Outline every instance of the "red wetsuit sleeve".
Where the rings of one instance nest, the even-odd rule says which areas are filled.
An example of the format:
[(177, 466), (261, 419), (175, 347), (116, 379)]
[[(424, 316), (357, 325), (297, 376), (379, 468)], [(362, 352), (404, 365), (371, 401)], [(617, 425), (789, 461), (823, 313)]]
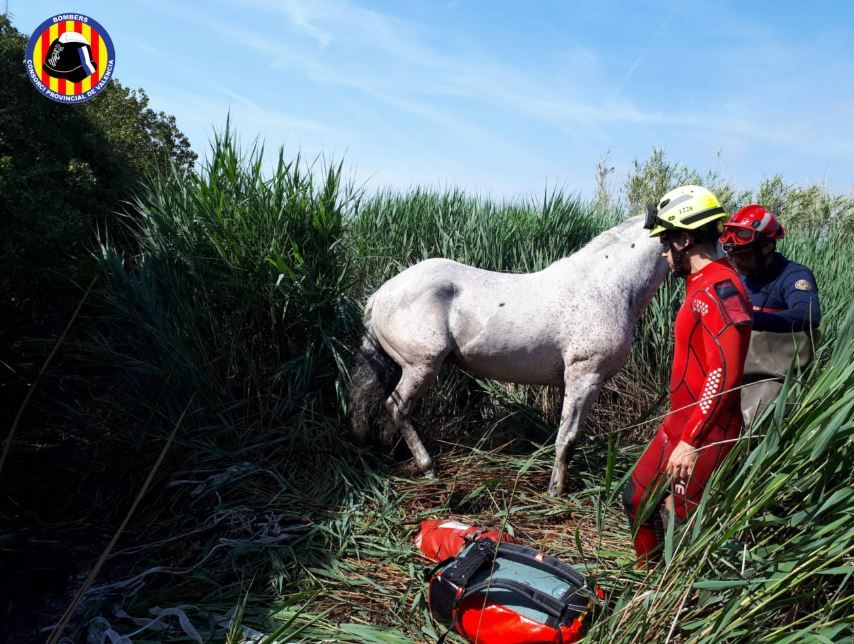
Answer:
[[(694, 294), (691, 303), (693, 313), (699, 319), (700, 327), (698, 342), (702, 344), (702, 349), (696, 353), (702, 358), (705, 380), (698, 389), (701, 394), (682, 433), (682, 440), (697, 447), (701, 445), (707, 433), (715, 426), (729, 424), (732, 406), (731, 399), (738, 396), (738, 392), (733, 390), (741, 384), (750, 330), (751, 316), (745, 300), (730, 281), (726, 280)], [(720, 418), (725, 413), (728, 418)]]

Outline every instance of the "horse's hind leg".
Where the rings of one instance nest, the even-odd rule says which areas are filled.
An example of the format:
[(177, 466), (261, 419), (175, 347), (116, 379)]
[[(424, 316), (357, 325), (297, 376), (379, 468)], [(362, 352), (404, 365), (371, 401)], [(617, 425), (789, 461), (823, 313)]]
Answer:
[(416, 402), (424, 395), (436, 378), (441, 361), (434, 365), (407, 366), (403, 368), (401, 379), (391, 396), (386, 400), (385, 405), (397, 428), (401, 433), (415, 459), (417, 468), (424, 474), (430, 477), (434, 476), (432, 459), (424, 446), (413, 425), (411, 419), (413, 409)]
[(576, 444), (580, 427), (584, 420), (591, 405), (598, 395), (604, 378), (592, 368), (588, 361), (568, 366), (565, 371), (565, 386), (561, 419), (556, 440), (556, 456), (548, 491), (551, 496), (558, 496), (563, 493), (567, 466)]

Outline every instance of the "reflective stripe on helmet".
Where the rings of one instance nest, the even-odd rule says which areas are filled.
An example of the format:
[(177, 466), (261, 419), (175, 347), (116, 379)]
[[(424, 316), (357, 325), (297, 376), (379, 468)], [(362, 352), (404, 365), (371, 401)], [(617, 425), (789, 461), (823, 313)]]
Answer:
[(681, 220), (680, 224), (686, 225), (694, 223), (700, 220), (716, 214), (725, 214), (725, 210), (719, 206), (701, 212), (690, 215)]

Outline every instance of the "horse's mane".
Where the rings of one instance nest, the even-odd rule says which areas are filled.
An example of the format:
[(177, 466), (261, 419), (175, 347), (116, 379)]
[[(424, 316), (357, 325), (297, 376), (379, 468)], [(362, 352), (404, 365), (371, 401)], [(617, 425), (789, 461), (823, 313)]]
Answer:
[(615, 226), (602, 232), (581, 248), (578, 252), (592, 253), (604, 249), (633, 238), (632, 233), (636, 232), (637, 225), (640, 220), (640, 216), (630, 218)]

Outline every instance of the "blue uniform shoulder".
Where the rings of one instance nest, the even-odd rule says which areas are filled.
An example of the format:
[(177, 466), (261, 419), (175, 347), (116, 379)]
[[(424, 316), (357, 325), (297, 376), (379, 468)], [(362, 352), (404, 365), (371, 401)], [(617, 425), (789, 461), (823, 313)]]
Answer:
[(821, 318), (818, 290), (812, 271), (807, 267), (777, 254), (771, 278), (758, 292), (751, 290), (750, 296), (754, 309), (754, 330), (778, 332), (799, 331), (818, 326)]
[(814, 276), (811, 270), (806, 266), (790, 260), (783, 258), (786, 263), (775, 281), (786, 291), (793, 287), (799, 290), (808, 291), (812, 290), (817, 292), (817, 284)]

